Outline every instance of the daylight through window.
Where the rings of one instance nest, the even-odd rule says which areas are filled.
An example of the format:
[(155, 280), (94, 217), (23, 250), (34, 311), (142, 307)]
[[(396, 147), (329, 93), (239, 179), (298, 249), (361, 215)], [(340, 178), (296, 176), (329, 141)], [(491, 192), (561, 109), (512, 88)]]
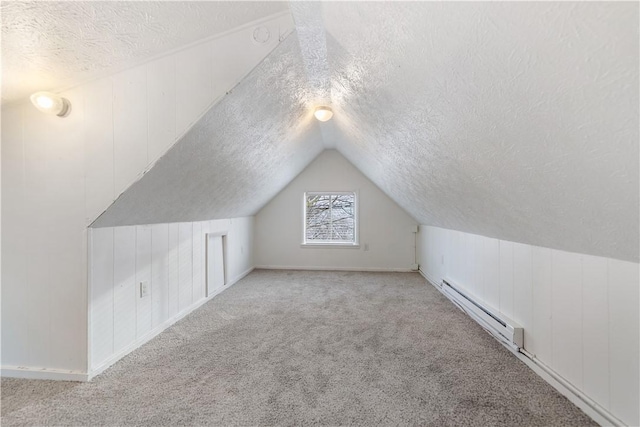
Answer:
[(338, 193), (305, 193), (305, 227), (304, 231), (305, 243), (314, 243), (325, 244), (329, 243), (338, 244), (356, 244), (356, 196), (354, 192), (342, 192)]

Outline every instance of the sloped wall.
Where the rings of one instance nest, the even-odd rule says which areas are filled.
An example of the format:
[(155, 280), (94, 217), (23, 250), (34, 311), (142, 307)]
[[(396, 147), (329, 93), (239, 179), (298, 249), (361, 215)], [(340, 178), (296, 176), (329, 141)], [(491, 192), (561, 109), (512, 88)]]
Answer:
[(226, 96), (204, 114), (192, 128), (143, 176), (123, 193), (91, 226), (97, 227), (196, 220), (253, 215), (310, 163), (323, 149), (322, 136), (307, 95), (307, 82), (296, 34), (291, 34), (240, 83)]
[[(415, 235), (412, 231), (412, 226), (417, 225), (416, 221), (383, 193), (336, 150), (325, 150), (294, 180), (256, 215), (255, 238), (255, 261), (257, 268), (340, 269), (383, 271), (387, 270), (408, 271), (414, 262)], [(358, 204), (359, 248), (323, 248), (301, 247), (303, 236), (303, 194), (308, 191), (354, 191), (358, 191)]]
[[(97, 374), (211, 298), (206, 296), (206, 233), (224, 232), (227, 236), (226, 261), (227, 287), (233, 284), (253, 269), (253, 217), (233, 219), (178, 223), (114, 227), (91, 229), (90, 276), (90, 347), (91, 375)], [(148, 295), (140, 298), (138, 285), (143, 281), (148, 282)]]
[(522, 325), (525, 331), (524, 348), (605, 409), (628, 425), (639, 425), (640, 379), (640, 324), (639, 306), (640, 288), (640, 264), (517, 243), (435, 227), (420, 226), (418, 247), (420, 268), (431, 281), (438, 283), (448, 276), (471, 295)]
[(80, 375), (87, 372), (87, 226), (116, 199), (119, 194), (157, 160), (205, 111), (216, 99), (230, 89), (280, 42), (276, 35), (290, 31), (292, 24), (289, 14), (259, 24), (269, 26), (273, 38), (262, 46), (254, 43), (252, 37), (254, 25), (219, 38), (208, 40), (115, 75), (77, 87), (61, 94), (72, 102), (72, 113), (64, 119), (42, 114), (27, 101), (2, 107), (2, 375), (10, 374), (9, 369), (20, 367), (40, 373), (61, 371)]
[(421, 223), (541, 246), (637, 262), (640, 258), (639, 91), (639, 3), (597, 2), (327, 2), (322, 4), (331, 77), (336, 148), (380, 188)]

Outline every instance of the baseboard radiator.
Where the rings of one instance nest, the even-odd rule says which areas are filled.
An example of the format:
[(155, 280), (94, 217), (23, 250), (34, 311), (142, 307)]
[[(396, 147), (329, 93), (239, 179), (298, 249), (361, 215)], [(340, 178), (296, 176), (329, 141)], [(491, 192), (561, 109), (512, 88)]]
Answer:
[(448, 298), (462, 310), (479, 323), (485, 329), (501, 341), (518, 352), (524, 345), (524, 339), (523, 328), (513, 321), (501, 314), (495, 312), (476, 300), (468, 294), (462, 291), (460, 287), (451, 280), (447, 278), (442, 281), (442, 291)]

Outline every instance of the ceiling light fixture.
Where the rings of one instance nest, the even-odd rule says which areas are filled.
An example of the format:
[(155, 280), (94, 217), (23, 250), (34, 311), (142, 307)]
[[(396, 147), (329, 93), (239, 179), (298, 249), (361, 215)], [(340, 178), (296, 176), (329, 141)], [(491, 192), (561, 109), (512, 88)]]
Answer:
[(316, 119), (322, 122), (325, 122), (331, 119), (333, 115), (332, 109), (330, 107), (326, 106), (320, 106), (318, 107), (317, 107), (314, 113)]
[(68, 100), (50, 92), (37, 92), (30, 96), (31, 101), (37, 109), (45, 113), (54, 114), (60, 117), (65, 117), (71, 112), (71, 105)]

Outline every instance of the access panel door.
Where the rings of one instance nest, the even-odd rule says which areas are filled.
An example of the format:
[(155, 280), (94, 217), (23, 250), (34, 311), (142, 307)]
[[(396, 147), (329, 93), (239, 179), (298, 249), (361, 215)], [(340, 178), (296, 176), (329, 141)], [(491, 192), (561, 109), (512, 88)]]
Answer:
[(225, 263), (224, 256), (225, 252), (224, 247), (226, 236), (220, 235), (207, 235), (207, 297), (215, 293), (225, 285)]

